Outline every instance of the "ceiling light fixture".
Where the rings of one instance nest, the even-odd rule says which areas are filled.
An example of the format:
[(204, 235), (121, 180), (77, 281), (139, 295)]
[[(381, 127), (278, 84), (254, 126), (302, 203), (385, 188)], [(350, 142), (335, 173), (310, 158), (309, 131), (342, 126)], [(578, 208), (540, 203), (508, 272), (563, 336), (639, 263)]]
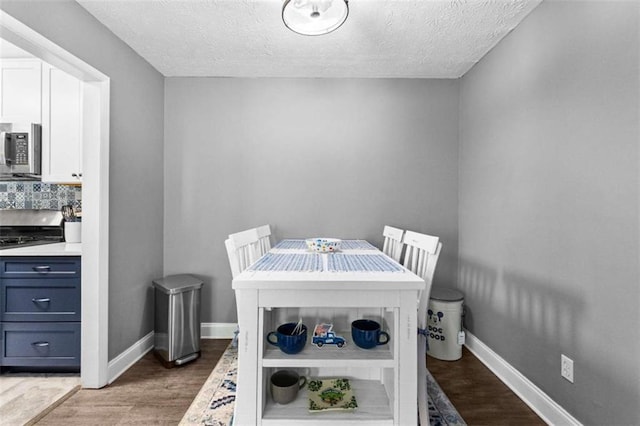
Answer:
[(349, 13), (348, 0), (285, 0), (282, 10), (282, 18), (285, 24), (290, 30), (303, 35), (321, 35), (329, 33), (340, 27), (345, 21)]

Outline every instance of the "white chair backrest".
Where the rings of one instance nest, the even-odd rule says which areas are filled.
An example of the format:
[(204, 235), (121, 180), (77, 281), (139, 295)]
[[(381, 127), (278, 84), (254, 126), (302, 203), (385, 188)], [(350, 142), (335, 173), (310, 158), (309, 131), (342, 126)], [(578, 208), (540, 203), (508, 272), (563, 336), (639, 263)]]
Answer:
[(427, 264), (425, 268), (425, 273), (421, 276), (425, 281), (425, 289), (419, 293), (418, 310), (418, 327), (423, 329), (427, 327), (427, 311), (430, 297), (430, 293), (433, 281), (433, 277), (442, 247), (442, 243), (438, 242), (434, 253), (428, 255)]
[(235, 248), (233, 244), (229, 238), (225, 240), (225, 245), (232, 274), (232, 277), (235, 278), (241, 272), (240, 270), (239, 263)]
[(407, 249), (404, 260), (404, 266), (425, 280), (425, 288), (419, 293), (418, 308), (418, 328), (425, 328), (427, 319), (426, 315), (429, 301), (433, 278), (440, 253), (442, 248), (442, 244), (437, 237), (417, 233), (410, 231), (406, 231), (404, 239)]
[(437, 263), (437, 256), (434, 263), (433, 259), (438, 253), (439, 241), (438, 237), (432, 236), (411, 231), (406, 231), (404, 236), (403, 241), (406, 246), (406, 251), (403, 263), (404, 266), (426, 281), (429, 273), (432, 275), (435, 270), (435, 263)]
[(426, 327), (426, 315), (433, 278), (440, 253), (442, 248), (442, 244), (437, 237), (418, 233), (411, 231), (406, 231), (403, 240), (406, 246), (406, 251), (403, 263), (405, 267), (424, 279), (425, 283), (425, 289), (419, 293), (418, 308), (418, 324), (420, 328)]
[(270, 240), (271, 232), (270, 226), (268, 224), (256, 228), (258, 234), (259, 242), (259, 247), (260, 255), (266, 254), (271, 248), (271, 244)]
[(390, 226), (384, 226), (383, 235), (384, 239), (383, 248), (382, 252), (396, 261), (399, 262), (402, 254), (402, 250), (404, 246), (403, 242), (403, 238), (404, 230)]
[(259, 246), (259, 239), (257, 230), (255, 228), (248, 230), (228, 235), (230, 236), (225, 242), (232, 272), (234, 278), (252, 264), (261, 256)]

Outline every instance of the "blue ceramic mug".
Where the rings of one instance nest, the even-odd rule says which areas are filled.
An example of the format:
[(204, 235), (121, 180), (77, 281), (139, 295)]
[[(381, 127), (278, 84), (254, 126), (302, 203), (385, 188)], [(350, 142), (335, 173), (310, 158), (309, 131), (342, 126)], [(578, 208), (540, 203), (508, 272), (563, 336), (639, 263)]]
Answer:
[(266, 337), (267, 342), (275, 346), (278, 346), (284, 353), (291, 354), (296, 354), (303, 350), (306, 344), (307, 338), (307, 327), (303, 324), (300, 332), (294, 333), (297, 323), (292, 322), (280, 325), (275, 332), (269, 332)]
[(375, 321), (366, 319), (360, 319), (352, 322), (351, 327), (353, 341), (358, 346), (365, 349), (370, 349), (379, 345), (383, 345), (388, 343), (390, 339), (389, 334), (381, 330), (381, 327), (379, 323)]

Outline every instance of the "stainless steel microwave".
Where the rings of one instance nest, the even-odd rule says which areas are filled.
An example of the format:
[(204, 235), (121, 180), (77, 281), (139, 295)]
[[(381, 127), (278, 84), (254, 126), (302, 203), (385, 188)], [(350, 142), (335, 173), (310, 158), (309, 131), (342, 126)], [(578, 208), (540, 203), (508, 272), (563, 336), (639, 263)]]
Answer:
[(0, 132), (0, 180), (19, 180), (24, 179), (39, 180), (41, 176), (41, 124), (22, 125), (10, 124), (1, 124), (0, 127), (4, 130)]

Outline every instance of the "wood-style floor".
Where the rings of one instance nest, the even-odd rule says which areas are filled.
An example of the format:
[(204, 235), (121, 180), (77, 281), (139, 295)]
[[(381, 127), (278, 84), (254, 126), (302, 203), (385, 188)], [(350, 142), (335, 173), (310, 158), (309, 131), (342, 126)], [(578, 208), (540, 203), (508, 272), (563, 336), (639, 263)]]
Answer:
[(105, 425), (177, 425), (180, 421), (231, 340), (225, 339), (207, 339), (201, 341), (201, 357), (195, 361), (176, 368), (166, 369), (152, 353), (146, 355), (110, 385), (98, 390), (82, 389), (69, 398), (35, 424), (40, 425), (62, 425), (66, 426)]
[(443, 361), (427, 356), (427, 367), (440, 386), (468, 425), (499, 425), (510, 426), (514, 425), (525, 426), (546, 425), (542, 420), (467, 349), (463, 346), (462, 359), (455, 361)]
[[(152, 354), (148, 354), (109, 386), (99, 390), (82, 389), (54, 409), (39, 421), (37, 425), (60, 425), (69, 426), (95, 424), (106, 425), (177, 425), (215, 366), (217, 361), (228, 345), (229, 340), (201, 340), (202, 357), (197, 361), (178, 368), (165, 369)], [(428, 357), (427, 366), (451, 401), (469, 425), (545, 425), (541, 420), (476, 358), (464, 348), (462, 359), (454, 362), (441, 361)]]

